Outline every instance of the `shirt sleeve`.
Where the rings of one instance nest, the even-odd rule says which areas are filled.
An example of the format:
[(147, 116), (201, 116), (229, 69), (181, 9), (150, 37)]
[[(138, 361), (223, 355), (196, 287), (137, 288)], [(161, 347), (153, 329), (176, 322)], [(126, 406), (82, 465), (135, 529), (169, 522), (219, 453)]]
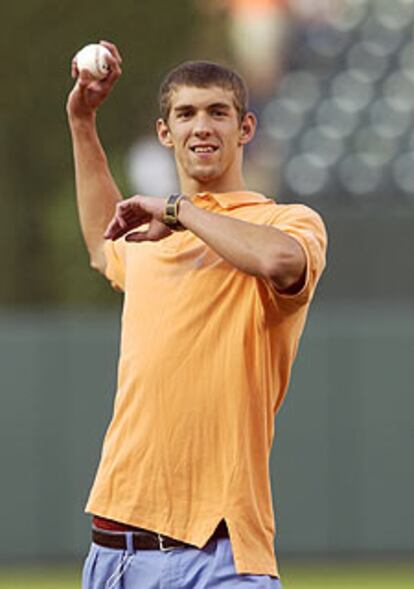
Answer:
[(114, 289), (124, 291), (125, 289), (125, 284), (126, 246), (125, 240), (122, 238), (116, 241), (106, 240), (105, 243), (104, 249), (106, 260), (106, 265), (105, 274)]
[(281, 304), (284, 300), (288, 305), (290, 301), (296, 307), (310, 302), (316, 288), (319, 279), (326, 265), (327, 235), (325, 226), (319, 214), (307, 206), (301, 205), (278, 205), (284, 207), (281, 214), (275, 215), (269, 224), (291, 236), (299, 242), (305, 254), (306, 260), (306, 274), (304, 284), (297, 293), (289, 294), (277, 291), (273, 284), (269, 284), (270, 293), (275, 302)]

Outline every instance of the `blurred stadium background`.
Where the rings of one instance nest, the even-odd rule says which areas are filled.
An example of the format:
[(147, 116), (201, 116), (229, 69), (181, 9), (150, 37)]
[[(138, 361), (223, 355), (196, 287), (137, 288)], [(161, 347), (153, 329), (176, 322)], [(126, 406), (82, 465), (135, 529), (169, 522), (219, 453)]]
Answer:
[[(303, 202), (319, 210), (327, 222), (330, 236), (329, 264), (315, 301), (295, 368), (288, 398), (277, 420), (277, 445), (271, 463), (278, 527), (278, 551), (286, 589), (361, 587), (414, 587), (414, 425), (413, 365), (414, 349), (414, 260), (414, 0), (326, 0), (323, 16), (314, 19), (312, 2), (302, 2), (302, 19), (290, 11), (283, 49), (283, 66), (267, 95), (254, 103), (261, 120), (257, 139), (246, 156), (251, 188), (263, 190), (281, 202)], [(106, 38), (118, 43), (124, 57), (124, 75), (108, 104), (103, 107), (99, 127), (116, 177), (126, 196), (149, 184), (136, 159), (137, 153), (163, 166), (165, 186), (175, 182), (168, 163), (149, 140), (157, 114), (156, 93), (161, 78), (170, 67), (185, 59), (208, 58), (238, 66), (228, 32), (230, 13), (206, 9), (207, 2), (184, 0), (140, 2), (125, 0), (118, 6), (97, 2), (35, 0), (1, 5), (2, 82), (0, 120), (0, 207), (3, 247), (0, 293), (0, 369), (2, 380), (0, 423), (0, 460), (2, 475), (0, 490), (0, 588), (77, 587), (80, 567), (89, 539), (89, 523), (82, 510), (98, 458), (102, 435), (111, 413), (117, 356), (120, 298), (89, 270), (77, 223), (70, 144), (63, 105), (71, 85), (68, 68), (73, 53), (87, 42)], [(153, 193), (165, 187), (154, 180)]]

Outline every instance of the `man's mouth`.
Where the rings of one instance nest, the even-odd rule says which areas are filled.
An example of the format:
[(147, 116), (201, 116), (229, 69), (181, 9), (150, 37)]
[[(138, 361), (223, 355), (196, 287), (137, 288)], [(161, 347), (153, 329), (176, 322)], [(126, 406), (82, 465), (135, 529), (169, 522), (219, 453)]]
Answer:
[(209, 144), (207, 145), (194, 145), (190, 147), (191, 151), (193, 151), (193, 153), (200, 154), (208, 154), (213, 153), (218, 150), (218, 146)]

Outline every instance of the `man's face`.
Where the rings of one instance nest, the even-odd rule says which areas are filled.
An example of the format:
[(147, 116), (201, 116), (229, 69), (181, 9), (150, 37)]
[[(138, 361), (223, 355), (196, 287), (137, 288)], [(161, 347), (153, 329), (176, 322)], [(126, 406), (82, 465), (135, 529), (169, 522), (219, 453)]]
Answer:
[(202, 184), (215, 183), (221, 179), (241, 172), (241, 155), (242, 145), (252, 138), (247, 136), (245, 125), (240, 123), (234, 100), (233, 91), (214, 86), (203, 88), (199, 88), (191, 86), (181, 86), (172, 93), (170, 114), (167, 123), (158, 121), (158, 134), (162, 143), (174, 149), (178, 171), (181, 179), (191, 179)]

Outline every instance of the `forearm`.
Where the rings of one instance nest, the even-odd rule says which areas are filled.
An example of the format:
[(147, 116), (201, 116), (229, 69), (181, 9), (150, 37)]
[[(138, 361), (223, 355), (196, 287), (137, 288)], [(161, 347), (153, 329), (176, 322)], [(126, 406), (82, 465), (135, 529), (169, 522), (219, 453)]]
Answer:
[(254, 224), (229, 217), (225, 215), (213, 213), (197, 207), (187, 200), (183, 200), (180, 205), (179, 219), (183, 224), (231, 264), (247, 274), (264, 277), (272, 280), (280, 290), (286, 290), (297, 284), (303, 276), (306, 268), (306, 258), (303, 250), (299, 243), (292, 237), (274, 227)]
[(121, 199), (121, 194), (114, 181), (108, 165), (106, 156), (97, 133), (95, 114), (84, 119), (68, 118), (72, 137), (75, 171), (77, 202), (82, 233), (90, 256), (92, 266), (103, 271), (104, 262), (103, 255), (104, 232), (114, 213), (116, 205)]

